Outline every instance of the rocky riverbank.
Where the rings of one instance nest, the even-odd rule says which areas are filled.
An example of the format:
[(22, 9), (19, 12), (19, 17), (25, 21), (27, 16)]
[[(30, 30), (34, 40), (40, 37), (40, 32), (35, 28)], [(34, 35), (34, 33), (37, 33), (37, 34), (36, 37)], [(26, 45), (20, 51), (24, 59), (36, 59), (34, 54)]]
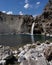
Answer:
[(46, 43), (40, 43), (38, 40), (36, 43), (28, 44), (25, 45), (17, 49), (18, 48), (13, 48), (8, 46), (4, 46), (0, 45), (0, 65), (10, 65), (8, 64), (13, 65), (52, 65), (52, 43), (51, 43), (48, 41), (44, 42)]
[(52, 65), (52, 43), (49, 43), (47, 40), (46, 42), (41, 44), (38, 42), (35, 44), (36, 43), (31, 44), (27, 44), (24, 46), (19, 48), (20, 53), (18, 55), (18, 62), (20, 62), (20, 65)]
[(8, 46), (6, 46), (0, 45), (0, 65), (10, 65), (8, 64), (12, 65), (16, 63), (15, 62), (17, 63), (17, 60), (15, 56), (16, 56), (16, 51), (12, 51), (14, 50), (12, 49)]

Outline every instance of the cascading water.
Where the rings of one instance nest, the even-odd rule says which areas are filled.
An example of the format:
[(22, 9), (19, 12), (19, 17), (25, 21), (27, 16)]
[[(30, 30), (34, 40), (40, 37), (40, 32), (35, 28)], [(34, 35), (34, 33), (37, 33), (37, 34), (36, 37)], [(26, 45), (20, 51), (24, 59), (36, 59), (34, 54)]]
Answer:
[(34, 38), (33, 33), (35, 22), (33, 22), (31, 29), (31, 35), (32, 43), (34, 43)]

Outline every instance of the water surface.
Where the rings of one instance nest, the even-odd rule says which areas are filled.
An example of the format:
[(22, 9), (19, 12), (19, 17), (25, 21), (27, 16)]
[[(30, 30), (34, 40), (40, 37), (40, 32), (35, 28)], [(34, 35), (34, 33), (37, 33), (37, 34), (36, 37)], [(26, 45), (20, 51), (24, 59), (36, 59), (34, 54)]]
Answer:
[[(7, 46), (5, 45), (10, 46), (16, 46), (28, 44), (34, 42), (38, 41), (43, 42), (45, 42), (45, 40), (48, 40), (52, 42), (52, 37), (43, 35), (34, 35), (22, 34), (18, 34), (16, 35), (0, 35), (0, 44), (3, 45)], [(32, 41), (32, 35), (34, 39), (34, 41)]]

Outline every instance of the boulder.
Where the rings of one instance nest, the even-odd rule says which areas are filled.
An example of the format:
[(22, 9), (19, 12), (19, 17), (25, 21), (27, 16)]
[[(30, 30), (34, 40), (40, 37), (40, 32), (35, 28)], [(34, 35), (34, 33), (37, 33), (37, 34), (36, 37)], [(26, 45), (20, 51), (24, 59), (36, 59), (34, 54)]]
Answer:
[(51, 61), (52, 59), (52, 46), (49, 46), (45, 49), (44, 54), (45, 56), (48, 61)]

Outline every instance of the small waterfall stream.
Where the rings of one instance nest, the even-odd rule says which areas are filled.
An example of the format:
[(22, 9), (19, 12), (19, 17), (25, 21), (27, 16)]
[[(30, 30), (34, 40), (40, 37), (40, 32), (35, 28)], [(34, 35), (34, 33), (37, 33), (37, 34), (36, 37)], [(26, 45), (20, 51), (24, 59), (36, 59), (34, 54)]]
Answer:
[(34, 38), (33, 33), (35, 22), (32, 23), (31, 31), (31, 35), (32, 43), (34, 43)]

